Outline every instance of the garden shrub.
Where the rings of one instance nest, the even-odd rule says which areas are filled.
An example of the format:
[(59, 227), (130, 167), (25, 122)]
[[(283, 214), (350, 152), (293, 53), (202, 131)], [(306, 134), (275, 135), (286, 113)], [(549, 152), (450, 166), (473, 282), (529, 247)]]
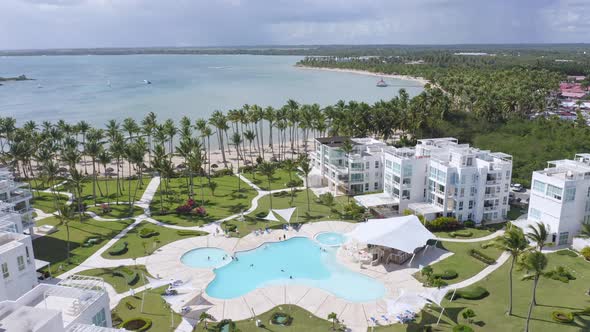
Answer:
[(475, 222), (471, 220), (466, 220), (468, 221), (463, 222), (463, 226), (468, 228), (472, 228), (475, 227)]
[(558, 280), (562, 282), (567, 283), (571, 280), (575, 280), (577, 278), (574, 276), (562, 266), (557, 266), (559, 267), (556, 267), (552, 270), (545, 273), (544, 276), (551, 279), (556, 280)]
[[(223, 319), (217, 324), (213, 327), (212, 331), (218, 332), (225, 331), (230, 332), (234, 332), (239, 331), (235, 323), (230, 319)], [(227, 328), (224, 327), (227, 326)]]
[(580, 252), (581, 254), (585, 259), (590, 261), (590, 246), (586, 246), (588, 247), (584, 247)]
[(232, 232), (236, 231), (237, 227), (237, 225), (229, 223), (228, 223), (226, 224), (225, 225), (225, 230), (228, 232)]
[(484, 298), (488, 296), (489, 292), (484, 288), (480, 286), (473, 286), (457, 290), (454, 297), (452, 299), (451, 297), (453, 293), (452, 291), (446, 294), (445, 297), (450, 300), (453, 300), (461, 298), (469, 300), (479, 300)]
[(466, 325), (461, 324), (457, 324), (459, 325), (454, 326), (452, 331), (455, 332), (473, 332), (474, 330), (470, 327)]
[(462, 230), (464, 231), (455, 231), (450, 233), (449, 235), (452, 237), (463, 237), (467, 238), (473, 236), (473, 233), (470, 231)]
[(198, 231), (184, 230), (178, 230), (176, 231), (177, 235), (182, 236), (199, 236), (203, 235), (203, 233)]
[(576, 315), (590, 315), (590, 307), (587, 307), (582, 310), (577, 312)]
[[(231, 169), (223, 168), (225, 169), (220, 169), (215, 171), (214, 173), (214, 177), (229, 176), (233, 175), (233, 171)], [(213, 165), (212, 166), (213, 168)]]
[(553, 311), (552, 314), (552, 319), (557, 322), (564, 323), (569, 323), (573, 322), (574, 318), (574, 317), (573, 313), (569, 312), (561, 311)]
[(455, 230), (461, 228), (461, 224), (454, 218), (450, 217), (440, 217), (428, 222), (426, 222), (426, 228), (430, 230), (431, 231), (450, 231)]
[(562, 255), (572, 257), (577, 257), (578, 255), (577, 253), (571, 250), (567, 249), (563, 249), (563, 250), (556, 251), (557, 256), (558, 255)]
[(128, 243), (126, 242), (120, 242), (116, 244), (109, 250), (108, 254), (113, 255), (113, 256), (120, 255), (124, 254), (128, 249)]
[(293, 319), (289, 314), (281, 312), (275, 312), (271, 317), (271, 322), (273, 325), (290, 326), (293, 320)]
[(486, 264), (490, 265), (496, 263), (496, 260), (488, 256), (480, 251), (476, 249), (472, 249), (470, 250), (469, 251), (469, 255), (477, 259)]
[(132, 285), (136, 284), (139, 279), (139, 275), (137, 272), (130, 269), (126, 267), (120, 267), (113, 270), (112, 275), (124, 278), (126, 282), (128, 285)]
[(458, 277), (458, 273), (454, 270), (450, 269), (448, 270), (443, 271), (445, 272), (433, 274), (435, 275), (433, 276), (436, 277), (440, 278), (444, 280), (450, 280), (454, 279)]
[(159, 234), (156, 230), (149, 228), (145, 227), (147, 228), (142, 228), (139, 232), (139, 236), (142, 238), (147, 238), (158, 235)]
[(322, 204), (326, 206), (330, 206), (334, 205), (335, 201), (334, 195), (331, 193), (330, 192), (322, 194), (319, 196), (319, 200), (321, 203)]
[(152, 324), (152, 320), (148, 318), (139, 317), (135, 318), (129, 319), (120, 324), (120, 327), (133, 331), (140, 332), (146, 331), (151, 328)]

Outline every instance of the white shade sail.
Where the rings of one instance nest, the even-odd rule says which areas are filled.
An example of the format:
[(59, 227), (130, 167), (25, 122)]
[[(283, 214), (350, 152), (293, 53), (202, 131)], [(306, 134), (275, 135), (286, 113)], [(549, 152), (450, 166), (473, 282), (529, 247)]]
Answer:
[(426, 245), (429, 239), (434, 239), (437, 237), (426, 229), (415, 215), (397, 217), (382, 219), (372, 219), (365, 223), (359, 224), (354, 230), (347, 234), (348, 237), (359, 242), (373, 245), (377, 245), (397, 249), (409, 253), (413, 253), (415, 249)]
[(264, 219), (270, 221), (279, 221), (279, 220), (274, 214), (272, 210), (269, 210), (269, 212), (267, 216), (262, 219)]
[(289, 222), (292, 216), (296, 209), (294, 206), (293, 208), (281, 209), (273, 209), (272, 211), (277, 214), (288, 222)]

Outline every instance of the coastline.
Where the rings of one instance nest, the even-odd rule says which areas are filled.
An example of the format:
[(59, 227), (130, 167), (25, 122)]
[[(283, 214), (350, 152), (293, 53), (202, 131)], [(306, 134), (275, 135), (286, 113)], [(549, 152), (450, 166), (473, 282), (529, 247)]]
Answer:
[(295, 67), (308, 70), (315, 70), (346, 73), (361, 75), (388, 78), (404, 80), (417, 82), (423, 86), (427, 84), (431, 84), (431, 82), (424, 78), (405, 75), (392, 74), (378, 73), (362, 70), (350, 69), (332, 68), (320, 67), (315, 67), (299, 65), (295, 65)]

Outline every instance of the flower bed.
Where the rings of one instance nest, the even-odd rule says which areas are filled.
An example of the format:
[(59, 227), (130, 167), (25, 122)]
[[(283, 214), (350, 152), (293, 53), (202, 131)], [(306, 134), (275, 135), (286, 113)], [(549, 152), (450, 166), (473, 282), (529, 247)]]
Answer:
[(574, 318), (574, 316), (571, 312), (559, 311), (553, 311), (552, 314), (552, 319), (557, 322), (564, 323), (569, 323), (573, 322)]
[(114, 256), (115, 256), (124, 254), (128, 249), (128, 243), (126, 242), (121, 242), (116, 244), (107, 252), (111, 255)]
[(120, 327), (130, 331), (135, 331), (139, 332), (146, 331), (152, 326), (152, 321), (150, 320), (151, 319), (138, 317), (139, 318), (135, 318), (129, 319), (120, 324)]

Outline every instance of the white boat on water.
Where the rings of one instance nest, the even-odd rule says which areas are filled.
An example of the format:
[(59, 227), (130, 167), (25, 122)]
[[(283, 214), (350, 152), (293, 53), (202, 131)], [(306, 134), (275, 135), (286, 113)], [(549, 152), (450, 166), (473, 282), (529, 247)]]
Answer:
[(147, 80), (143, 80), (144, 83), (147, 84), (152, 84), (151, 81)]
[(379, 87), (386, 87), (389, 85), (382, 79), (381, 79), (377, 82), (376, 86)]

